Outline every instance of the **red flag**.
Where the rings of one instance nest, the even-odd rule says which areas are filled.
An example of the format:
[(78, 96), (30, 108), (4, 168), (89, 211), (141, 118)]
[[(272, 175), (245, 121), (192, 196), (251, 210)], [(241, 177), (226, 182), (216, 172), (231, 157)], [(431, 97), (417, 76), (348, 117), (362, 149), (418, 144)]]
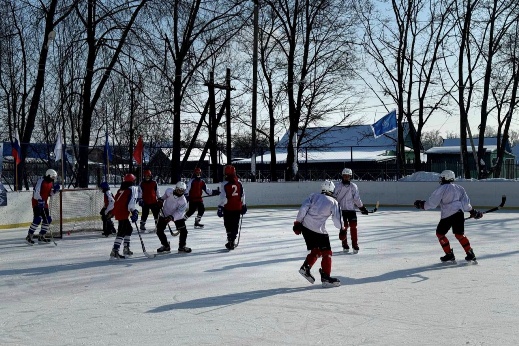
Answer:
[(143, 143), (142, 136), (139, 136), (136, 146), (133, 153), (133, 157), (135, 160), (137, 164), (141, 165), (142, 163), (143, 147)]

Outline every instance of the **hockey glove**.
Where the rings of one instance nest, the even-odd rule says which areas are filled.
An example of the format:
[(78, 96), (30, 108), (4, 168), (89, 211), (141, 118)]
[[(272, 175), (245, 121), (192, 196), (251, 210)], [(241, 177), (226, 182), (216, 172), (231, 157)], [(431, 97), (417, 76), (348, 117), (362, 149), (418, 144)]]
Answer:
[(213, 190), (212, 192), (212, 196), (215, 196), (220, 195), (220, 191), (218, 190)]
[(137, 209), (135, 209), (131, 211), (131, 213), (130, 220), (134, 223), (138, 221), (138, 216), (139, 214)]
[(162, 208), (164, 203), (164, 202), (160, 197), (157, 201), (157, 204), (158, 208)]
[(219, 206), (218, 208), (217, 215), (219, 218), (220, 216), (220, 218), (224, 216), (224, 210), (222, 206)]
[(346, 229), (342, 228), (339, 233), (339, 238), (342, 242), (343, 241), (346, 239), (347, 232), (346, 234)]
[(243, 204), (242, 207), (241, 211), (241, 215), (242, 215), (246, 214), (247, 210), (247, 208), (246, 204)]
[(137, 201), (137, 202), (140, 207), (142, 207), (144, 203), (142, 199), (143, 198), (138, 198)]
[(481, 219), (483, 217), (483, 213), (475, 209), (473, 209), (469, 211), (471, 217), (475, 219)]
[(414, 202), (414, 206), (417, 208), (415, 209), (424, 209), (424, 207), (425, 201), (423, 200), (417, 200)]
[(369, 213), (365, 206), (360, 207), (359, 209), (361, 213), (361, 214), (366, 215), (370, 214)]
[(300, 235), (302, 231), (302, 227), (303, 227), (301, 223), (302, 222), (296, 221), (294, 221), (293, 230), (296, 235)]
[(59, 191), (61, 186), (60, 185), (59, 183), (55, 183), (53, 187), (53, 193), (55, 193)]

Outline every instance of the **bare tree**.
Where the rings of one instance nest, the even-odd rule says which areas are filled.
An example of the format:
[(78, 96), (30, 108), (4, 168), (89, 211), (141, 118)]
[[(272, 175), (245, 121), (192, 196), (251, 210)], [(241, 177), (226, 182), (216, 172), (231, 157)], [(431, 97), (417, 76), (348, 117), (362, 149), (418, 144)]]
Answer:
[[(288, 142), (285, 180), (293, 180), (297, 174), (296, 150), (307, 126), (318, 123), (334, 114), (340, 118), (336, 123), (342, 123), (349, 115), (348, 111), (352, 109), (354, 89), (349, 82), (352, 78), (356, 62), (356, 46), (355, 37), (357, 18), (349, 9), (353, 2), (338, 0), (334, 1), (286, 0), (265, 0), (263, 5), (269, 7), (265, 15), (271, 15), (275, 31), (265, 28), (263, 35), (270, 35), (269, 40), (278, 53), (270, 55), (284, 72), (283, 80), (288, 106)], [(269, 43), (264, 39), (262, 44)], [(268, 48), (264, 45), (263, 50)]]

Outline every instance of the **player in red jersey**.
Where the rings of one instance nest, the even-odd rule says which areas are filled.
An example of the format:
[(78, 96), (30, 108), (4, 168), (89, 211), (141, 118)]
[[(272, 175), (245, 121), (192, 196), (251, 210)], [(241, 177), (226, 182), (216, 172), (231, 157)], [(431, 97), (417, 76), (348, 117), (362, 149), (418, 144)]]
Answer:
[(143, 180), (140, 185), (139, 194), (138, 204), (142, 207), (142, 211), (140, 223), (140, 230), (147, 231), (145, 226), (150, 210), (154, 216), (155, 224), (157, 223), (159, 215), (160, 207), (158, 203), (158, 196), (160, 196), (160, 193), (157, 182), (152, 179), (152, 174), (150, 170), (145, 170), (143, 173)]
[(54, 182), (57, 177), (57, 172), (52, 169), (48, 169), (45, 174), (45, 176), (39, 178), (34, 188), (32, 198), (33, 220), (31, 224), (25, 241), (30, 245), (34, 245), (33, 235), (41, 222), (41, 228), (38, 237), (38, 243), (48, 243), (51, 241), (45, 237), (52, 219), (49, 212), (48, 198), (58, 191), (60, 190), (60, 185)]
[(205, 226), (200, 223), (201, 219), (205, 212), (205, 208), (202, 196), (202, 192), (205, 192), (207, 195), (212, 196), (219, 195), (220, 191), (211, 189), (207, 186), (205, 182), (201, 177), (202, 170), (198, 166), (194, 171), (194, 176), (187, 184), (187, 188), (185, 193), (186, 199), (189, 203), (189, 208), (184, 217), (186, 221), (190, 216), (192, 216), (196, 210), (198, 215), (195, 218), (194, 228), (202, 228)]
[[(111, 261), (113, 259), (125, 258), (125, 256), (130, 256), (134, 253), (130, 249), (130, 241), (133, 229), (133, 228), (130, 222), (136, 223), (138, 219), (137, 200), (138, 192), (138, 188), (135, 184), (136, 178), (133, 174), (126, 174), (121, 185), (114, 198), (115, 200), (113, 209), (106, 212), (111, 212), (118, 222), (118, 228), (117, 233), (110, 256)], [(119, 254), (119, 249), (124, 240), (123, 256)], [(131, 220), (127, 220), (129, 216)]]
[(221, 188), (220, 201), (218, 208), (217, 215), (224, 218), (224, 224), (227, 234), (227, 242), (224, 246), (229, 250), (233, 250), (235, 247), (235, 240), (238, 234), (241, 215), (244, 215), (247, 211), (247, 207), (245, 201), (245, 195), (242, 183), (237, 177), (235, 167), (231, 165), (226, 165), (224, 171), (225, 177), (225, 181), (221, 183)]

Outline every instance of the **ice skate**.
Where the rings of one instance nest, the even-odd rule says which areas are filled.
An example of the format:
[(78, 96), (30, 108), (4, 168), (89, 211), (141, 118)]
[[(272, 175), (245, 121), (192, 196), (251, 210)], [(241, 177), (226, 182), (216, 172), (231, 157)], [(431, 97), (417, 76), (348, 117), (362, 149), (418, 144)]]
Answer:
[(335, 287), (339, 287), (340, 285), (340, 280), (336, 278), (331, 277), (323, 272), (322, 269), (321, 267), (319, 270), (321, 277), (322, 287), (327, 288)]
[(229, 250), (234, 250), (235, 248), (235, 246), (234, 241), (227, 241), (229, 242), (225, 244), (225, 247)]
[(478, 263), (475, 255), (472, 248), (466, 254), (465, 260), (468, 262), (471, 262), (476, 264)]
[(113, 248), (110, 254), (110, 260), (126, 259), (125, 258), (125, 256), (121, 255), (120, 255), (118, 251), (114, 249)]
[(307, 264), (303, 264), (299, 270), (299, 273), (312, 284), (314, 284), (315, 280), (315, 278), (311, 275), (310, 271), (310, 267)]
[(182, 246), (184, 247), (179, 247), (178, 249), (178, 253), (190, 253), (192, 252), (191, 248), (190, 248), (186, 246)]
[(353, 254), (357, 254), (359, 252), (359, 248), (358, 245), (352, 245), (353, 253)]
[(452, 248), (451, 251), (444, 256), (440, 257), (440, 260), (443, 262), (455, 262), (455, 257), (453, 253), (453, 252)]
[(199, 217), (198, 215), (195, 219), (194, 228), (204, 228), (204, 225), (200, 223), (201, 219), (200, 215)]
[(347, 242), (344, 241), (342, 242), (343, 252), (348, 253), (350, 250), (350, 248)]
[(38, 243), (41, 244), (46, 244), (50, 243), (50, 239), (46, 238), (44, 235), (40, 234), (38, 236)]
[(25, 239), (25, 240), (27, 244), (32, 246), (32, 245), (36, 244), (35, 243), (33, 239), (33, 235), (32, 234), (28, 234), (26, 238)]
[(146, 231), (145, 222), (141, 221), (140, 224), (140, 228), (138, 228), (142, 231)]
[(170, 244), (169, 241), (166, 247), (166, 245), (162, 245), (161, 247), (157, 249), (157, 253), (162, 254), (166, 254), (171, 252)]
[(129, 257), (133, 255), (133, 253), (130, 249), (129, 245), (125, 245), (127, 246), (124, 246), (123, 251), (123, 255), (126, 255), (124, 256)]

